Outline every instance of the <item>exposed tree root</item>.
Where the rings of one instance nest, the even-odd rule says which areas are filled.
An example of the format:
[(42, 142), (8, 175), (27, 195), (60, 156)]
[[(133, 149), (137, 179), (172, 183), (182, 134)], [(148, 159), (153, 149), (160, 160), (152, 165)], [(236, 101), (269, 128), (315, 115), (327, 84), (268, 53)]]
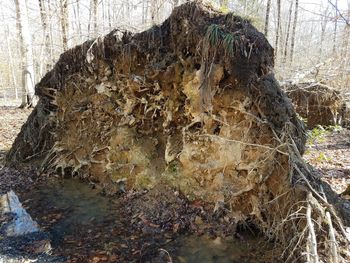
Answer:
[(286, 91), (288, 95), (292, 100), (298, 114), (305, 119), (309, 128), (313, 128), (318, 125), (322, 125), (326, 126), (331, 125), (347, 125), (346, 120), (346, 105), (344, 99), (339, 92), (328, 86), (321, 83), (299, 83), (301, 84), (284, 85), (283, 87)]
[(341, 262), (349, 258), (349, 242), (346, 237), (346, 230), (333, 204), (340, 200), (320, 182), (302, 159), (306, 137), (303, 124), (299, 121), (289, 100), (281, 90), (271, 71), (273, 67), (273, 50), (263, 35), (243, 19), (229, 14), (225, 15), (197, 2), (191, 2), (175, 9), (173, 13), (162, 25), (134, 35), (116, 30), (102, 38), (87, 42), (64, 53), (52, 71), (45, 76), (36, 87), (40, 101), (24, 126), (7, 158), (9, 165), (35, 159), (43, 169), (88, 179), (99, 183), (109, 195), (125, 189), (151, 189), (161, 182), (179, 190), (190, 200), (200, 200), (214, 207), (215, 214), (222, 209), (238, 224), (252, 219), (269, 239), (285, 249), (282, 256), (287, 262), (300, 261), (316, 262), (320, 261)]

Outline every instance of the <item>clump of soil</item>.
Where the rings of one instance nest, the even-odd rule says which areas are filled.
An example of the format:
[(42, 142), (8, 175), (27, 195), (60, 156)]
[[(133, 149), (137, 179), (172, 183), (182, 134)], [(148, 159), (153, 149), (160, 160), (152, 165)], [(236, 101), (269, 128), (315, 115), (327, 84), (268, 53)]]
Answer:
[[(116, 30), (103, 37), (87, 42), (62, 54), (57, 64), (36, 86), (36, 92), (40, 99), (38, 104), (23, 127), (7, 157), (8, 165), (34, 160), (44, 171), (57, 171), (65, 175), (73, 175), (98, 183), (109, 195), (127, 190), (158, 189), (159, 184), (171, 187), (192, 202), (199, 200), (216, 212), (225, 211), (223, 215), (237, 223), (249, 220), (258, 226), (265, 235), (286, 247), (284, 257), (291, 259), (295, 250), (301, 253), (314, 243), (306, 233), (319, 233), (326, 243), (333, 248), (334, 240), (328, 238), (328, 223), (324, 210), (330, 206), (320, 194), (320, 184), (312, 175), (311, 169), (301, 159), (306, 138), (303, 125), (298, 119), (288, 98), (280, 88), (272, 73), (274, 63), (273, 50), (263, 35), (246, 20), (231, 14), (223, 14), (199, 2), (191, 2), (174, 9), (173, 13), (163, 24), (134, 35)], [(331, 215), (336, 218), (335, 229), (340, 247), (346, 246), (342, 223), (334, 210)], [(172, 211), (165, 210), (156, 212), (157, 218), (153, 224), (166, 226), (166, 221), (177, 214)], [(164, 210), (176, 198), (160, 192), (154, 192)], [(305, 203), (313, 207), (313, 217), (321, 222), (314, 229), (307, 219)], [(146, 216), (156, 209), (135, 200), (136, 206), (145, 206), (139, 211)], [(173, 202), (171, 206), (180, 214), (184, 207)], [(344, 252), (335, 250), (337, 256), (344, 257)], [(150, 220), (141, 215), (141, 220)]]
[(339, 91), (337, 91), (328, 86), (318, 83), (299, 83), (301, 84), (287, 85), (284, 88), (289, 96), (292, 100), (296, 111), (301, 117), (305, 119), (309, 128), (313, 128), (318, 125), (326, 126), (335, 125), (344, 125), (346, 122), (346, 104)]

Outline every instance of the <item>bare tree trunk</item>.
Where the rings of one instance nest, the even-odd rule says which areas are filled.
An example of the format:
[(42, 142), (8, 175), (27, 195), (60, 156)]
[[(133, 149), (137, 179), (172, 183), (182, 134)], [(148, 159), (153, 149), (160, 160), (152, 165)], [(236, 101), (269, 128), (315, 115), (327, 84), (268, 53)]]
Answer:
[[(15, 98), (18, 99), (18, 91), (17, 87), (16, 74), (15, 74), (13, 58), (10, 44), (9, 37), (10, 37), (9, 33), (9, 29), (8, 25), (6, 25), (5, 34), (6, 41), (8, 54), (9, 58), (9, 69), (11, 73), (12, 83), (14, 88), (15, 94)], [(4, 18), (3, 19), (4, 21)]]
[[(147, 18), (147, 14), (146, 10), (147, 12), (146, 6), (148, 3), (148, 1), (146, 0), (142, 0), (142, 23), (143, 25), (146, 24)], [(174, 9), (174, 4), (173, 7)]]
[(14, 0), (15, 4), (16, 12), (16, 26), (18, 35), (20, 52), (21, 58), (21, 63), (20, 61), (22, 71), (21, 78), (21, 87), (22, 91), (21, 96), (22, 101), (20, 106), (21, 108), (26, 107), (27, 103), (27, 90), (26, 85), (25, 78), (23, 73), (25, 69), (25, 60), (24, 62), (25, 56), (25, 50), (23, 38), (22, 33), (21, 18), (19, 2), (18, 0)]
[(325, 34), (327, 26), (328, 20), (328, 8), (327, 8), (324, 13), (324, 16), (321, 17), (321, 34), (320, 39), (319, 52), (319, 56), (317, 62), (320, 63), (322, 57), (323, 51), (323, 46), (325, 38)]
[(36, 102), (34, 86), (35, 80), (34, 73), (34, 69), (32, 49), (32, 44), (31, 37), (29, 29), (27, 12), (27, 8), (25, 0), (14, 0), (15, 4), (16, 11), (17, 25), (19, 35), (21, 55), (22, 67), (22, 89), (23, 93), (22, 96), (22, 102), (21, 107), (31, 106), (35, 106)]
[(152, 0), (150, 1), (151, 5), (151, 19), (152, 25), (154, 25), (158, 23), (159, 21), (159, 9), (158, 0)]
[(336, 0), (335, 3), (335, 20), (334, 24), (333, 41), (333, 52), (335, 55), (336, 51), (336, 42), (337, 34), (338, 18), (338, 0)]
[(275, 40), (275, 55), (276, 59), (278, 55), (278, 49), (280, 32), (280, 28), (281, 14), (281, 0), (277, 0), (277, 24)]
[(267, 38), (268, 34), (269, 20), (271, 5), (271, 0), (268, 0), (267, 3), (266, 8), (265, 23), (264, 33)]
[(293, 2), (291, 1), (290, 3), (288, 19), (287, 29), (286, 36), (284, 51), (284, 55), (283, 62), (285, 63), (287, 60), (289, 41), (290, 28), (291, 24), (292, 10), (293, 6)]
[(291, 39), (290, 59), (291, 64), (293, 61), (294, 52), (295, 42), (296, 27), (297, 25), (298, 14), (299, 0), (295, 0), (294, 20), (293, 25)]
[(341, 56), (343, 60), (345, 59), (349, 50), (349, 46), (350, 32), (350, 27), (349, 25), (345, 25), (344, 29), (343, 44), (342, 42)]
[(75, 24), (77, 28), (77, 31), (79, 43), (82, 39), (82, 33), (80, 17), (80, 1), (78, 0), (76, 0), (76, 8), (74, 5), (73, 8)]
[(125, 4), (126, 11), (125, 13), (126, 15), (124, 19), (126, 20), (128, 25), (131, 26), (131, 14), (130, 1), (126, 1)]
[(52, 17), (52, 13), (51, 4), (50, 0), (48, 0), (47, 2), (47, 6), (48, 16), (46, 17), (51, 18), (47, 21), (49, 21), (49, 32), (50, 50), (50, 64), (53, 63), (54, 63), (54, 57), (53, 40), (53, 34)]
[(115, 2), (113, 0), (112, 4), (113, 2), (112, 11), (112, 18), (113, 24), (116, 24), (117, 21), (116, 14), (117, 13), (116, 6)]
[(61, 15), (60, 17), (62, 34), (63, 52), (64, 51), (68, 50), (68, 29), (69, 25), (68, 20), (68, 0), (60, 0), (60, 7)]
[(348, 0), (348, 9), (347, 20), (343, 30), (344, 31), (343, 35), (343, 39), (341, 53), (341, 76), (342, 86), (344, 87), (348, 87), (349, 77), (349, 72), (348, 74), (347, 69), (350, 65), (349, 60), (349, 51), (350, 29), (350, 22), (349, 24), (350, 18), (350, 0)]
[(111, 5), (110, 0), (108, 0), (107, 14), (108, 16), (108, 24), (109, 30), (112, 30), (111, 13), (110, 14), (111, 9)]
[[(350, 35), (350, 0), (348, 0), (348, 22), (346, 26), (347, 34), (346, 39), (347, 37), (347, 40), (345, 52), (345, 63), (344, 67), (349, 67), (350, 65), (350, 61), (349, 63), (350, 57), (349, 43)], [(349, 87), (350, 85), (350, 78), (346, 78), (346, 80), (344, 84), (345, 87)], [(345, 70), (344, 73), (345, 75)]]
[(147, 24), (148, 20), (148, 16), (149, 10), (150, 0), (144, 0), (145, 5), (144, 16), (144, 23)]
[(91, 27), (92, 15), (92, 11), (91, 0), (90, 2), (89, 13), (87, 29), (88, 29), (88, 38), (92, 37), (91, 36)]
[(93, 19), (94, 36), (95, 37), (97, 37), (98, 33), (97, 18), (98, 2), (98, 0), (92, 0), (91, 5), (92, 5)]
[[(106, 19), (105, 10), (105, 2), (103, 1), (101, 1), (102, 17), (101, 26), (102, 24), (102, 31), (103, 33), (106, 27), (105, 26)], [(100, 31), (99, 33), (101, 33)]]
[(41, 23), (43, 28), (44, 48), (44, 56), (43, 63), (41, 63), (41, 68), (40, 73), (42, 76), (43, 71), (47, 71), (51, 66), (49, 60), (50, 62), (49, 56), (50, 58), (50, 46), (49, 48), (50, 42), (50, 38), (47, 26), (47, 14), (45, 6), (43, 2), (43, 0), (38, 0), (39, 4), (41, 20)]

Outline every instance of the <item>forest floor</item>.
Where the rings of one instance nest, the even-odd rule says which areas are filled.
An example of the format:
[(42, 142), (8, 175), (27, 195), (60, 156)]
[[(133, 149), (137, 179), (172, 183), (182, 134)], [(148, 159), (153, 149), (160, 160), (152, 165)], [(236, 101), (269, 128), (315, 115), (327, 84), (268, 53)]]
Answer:
[(20, 109), (13, 107), (0, 107), (0, 169), (3, 162), (5, 156), (5, 152), (9, 150), (13, 142), (20, 130), (22, 126), (27, 119), (30, 113), (31, 113), (31, 109)]
[[(15, 169), (3, 168), (5, 160), (6, 153), (10, 150), (11, 146), (20, 130), (22, 126), (25, 122), (31, 112), (31, 109), (19, 109), (15, 107), (0, 107), (0, 195), (4, 194), (11, 189), (16, 190), (20, 190), (25, 191), (31, 185), (33, 181), (32, 177), (34, 172), (30, 172), (30, 176)], [(11, 173), (6, 171), (11, 170)]]
[[(200, 202), (189, 203), (177, 193), (167, 189), (137, 193), (130, 191), (116, 198), (101, 196), (98, 191), (98, 186), (73, 179), (64, 179), (43, 175), (39, 176), (35, 170), (29, 168), (25, 170), (3, 167), (5, 155), (31, 111), (0, 106), (0, 195), (12, 189), (17, 193), (24, 206), (45, 232), (50, 233), (53, 256), (63, 256), (66, 262), (170, 262), (214, 262), (278, 262), (274, 256), (281, 253), (273, 250), (273, 245), (267, 243), (259, 236), (249, 238), (244, 231), (234, 237), (228, 235), (235, 231), (235, 225), (224, 217), (218, 219), (212, 215), (212, 211), (204, 211)], [(350, 130), (334, 127), (327, 129), (320, 128), (310, 131), (305, 158), (307, 162), (314, 166), (323, 180), (329, 183), (335, 192), (341, 193), (350, 182)], [(165, 203), (159, 202), (159, 194), (167, 196)], [(47, 260), (39, 262), (64, 262), (55, 260)], [(184, 233), (192, 233), (192, 235), (181, 235)]]
[(321, 178), (329, 184), (335, 192), (339, 194), (345, 191), (350, 182), (350, 130), (337, 126), (335, 127), (329, 127), (325, 128), (319, 127), (308, 132), (308, 140), (304, 157), (306, 161), (315, 168)]

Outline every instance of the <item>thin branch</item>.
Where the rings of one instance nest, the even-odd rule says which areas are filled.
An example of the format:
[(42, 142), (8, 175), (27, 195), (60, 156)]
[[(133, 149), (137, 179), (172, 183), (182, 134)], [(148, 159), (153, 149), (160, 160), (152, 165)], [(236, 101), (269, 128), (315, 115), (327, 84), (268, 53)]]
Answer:
[(339, 11), (338, 7), (334, 4), (332, 4), (334, 3), (330, 0), (327, 1), (334, 7), (336, 11), (345, 22), (347, 26), (350, 26), (350, 20), (344, 17), (344, 15)]

